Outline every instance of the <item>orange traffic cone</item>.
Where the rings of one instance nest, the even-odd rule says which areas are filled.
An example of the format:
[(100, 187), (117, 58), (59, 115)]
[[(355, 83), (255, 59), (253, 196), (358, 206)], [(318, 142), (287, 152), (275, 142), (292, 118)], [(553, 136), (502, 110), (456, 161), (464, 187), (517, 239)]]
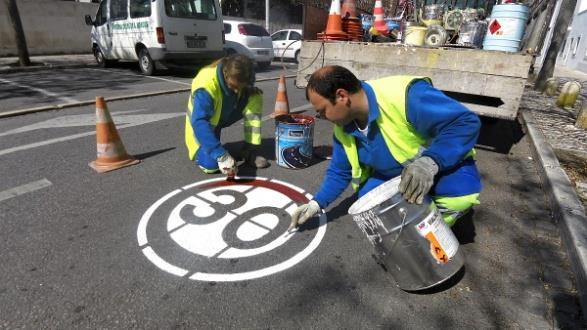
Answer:
[(271, 117), (275, 117), (280, 115), (289, 114), (290, 112), (287, 93), (284, 74), (281, 74), (278, 84), (276, 99), (274, 111), (271, 115)]
[(387, 34), (388, 28), (386, 23), (384, 19), (384, 11), (381, 0), (376, 0), (374, 10), (373, 12), (374, 16), (374, 22), (373, 26), (376, 30), (385, 35)]
[(357, 16), (355, 0), (344, 0), (342, 6), (342, 27), (343, 31), (347, 33), (350, 41), (361, 41), (363, 36), (363, 31), (361, 21)]
[(341, 13), (342, 19), (349, 18), (357, 18), (355, 0), (344, 0), (342, 5), (342, 9)]
[(116, 129), (103, 97), (96, 97), (96, 127), (97, 149), (97, 159), (89, 163), (89, 166), (100, 173), (115, 170), (119, 168), (136, 164), (141, 161), (128, 155)]
[(342, 30), (342, 26), (341, 9), (340, 0), (332, 0), (327, 23), (326, 29), (324, 33), (318, 33), (318, 39), (325, 40), (347, 40), (347, 33)]

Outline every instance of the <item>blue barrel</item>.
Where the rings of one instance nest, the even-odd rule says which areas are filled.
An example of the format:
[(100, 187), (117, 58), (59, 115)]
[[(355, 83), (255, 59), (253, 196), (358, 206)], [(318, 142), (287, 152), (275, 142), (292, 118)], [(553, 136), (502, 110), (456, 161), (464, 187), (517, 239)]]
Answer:
[(308, 167), (311, 163), (313, 151), (313, 134), (315, 121), (314, 117), (305, 115), (295, 114), (279, 115), (275, 119), (276, 129), (275, 133), (276, 151), (276, 161), (279, 166), (288, 168), (299, 169)]
[(483, 44), (483, 50), (494, 50), (510, 52), (518, 52), (522, 38), (524, 34), (525, 26), (529, 11), (527, 5), (517, 4), (494, 5)]

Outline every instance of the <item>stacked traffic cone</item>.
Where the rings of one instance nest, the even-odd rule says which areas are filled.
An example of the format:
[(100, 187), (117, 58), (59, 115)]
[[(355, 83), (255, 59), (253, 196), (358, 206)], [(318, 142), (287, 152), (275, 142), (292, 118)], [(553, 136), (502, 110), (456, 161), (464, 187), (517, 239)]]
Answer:
[(319, 40), (326, 40), (341, 41), (348, 40), (348, 34), (342, 30), (342, 26), (341, 11), (340, 0), (332, 0), (329, 15), (325, 32), (317, 34)]
[(97, 159), (89, 163), (89, 166), (100, 173), (111, 171), (119, 168), (136, 164), (141, 161), (128, 155), (116, 129), (103, 97), (96, 97), (96, 126), (97, 148)]
[(384, 11), (381, 0), (376, 0), (374, 9), (373, 13), (374, 17), (374, 22), (373, 27), (379, 32), (384, 35), (386, 35), (388, 30), (388, 27), (385, 21), (384, 16)]
[(287, 93), (284, 74), (281, 74), (278, 84), (276, 99), (274, 111), (271, 115), (271, 117), (275, 117), (281, 115), (289, 114), (290, 112)]
[(354, 41), (362, 41), (363, 32), (361, 20), (357, 17), (356, 10), (355, 0), (344, 0), (342, 7), (342, 30), (348, 34), (349, 40)]

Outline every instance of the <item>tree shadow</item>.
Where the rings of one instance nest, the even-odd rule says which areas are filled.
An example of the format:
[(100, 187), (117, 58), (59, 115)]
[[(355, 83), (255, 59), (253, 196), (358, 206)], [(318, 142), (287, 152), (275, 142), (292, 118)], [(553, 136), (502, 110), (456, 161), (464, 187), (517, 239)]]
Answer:
[(513, 145), (519, 142), (524, 135), (521, 124), (516, 120), (507, 120), (480, 116), (482, 125), (479, 137), (475, 147), (505, 154), (508, 154)]

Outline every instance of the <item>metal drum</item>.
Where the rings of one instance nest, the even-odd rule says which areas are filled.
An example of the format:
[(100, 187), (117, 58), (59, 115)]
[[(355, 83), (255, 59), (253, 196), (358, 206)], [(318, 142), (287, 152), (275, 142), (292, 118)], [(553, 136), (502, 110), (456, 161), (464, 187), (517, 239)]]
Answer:
[(434, 203), (426, 196), (424, 203), (420, 205), (408, 203), (398, 191), (400, 178), (397, 177), (383, 184), (366, 194), (354, 203), (349, 209), (349, 213), (355, 222), (374, 246), (379, 258), (394, 278), (399, 288), (408, 291), (417, 291), (433, 287), (446, 281), (462, 268), (464, 261), (458, 242), (452, 231), (443, 220)]

